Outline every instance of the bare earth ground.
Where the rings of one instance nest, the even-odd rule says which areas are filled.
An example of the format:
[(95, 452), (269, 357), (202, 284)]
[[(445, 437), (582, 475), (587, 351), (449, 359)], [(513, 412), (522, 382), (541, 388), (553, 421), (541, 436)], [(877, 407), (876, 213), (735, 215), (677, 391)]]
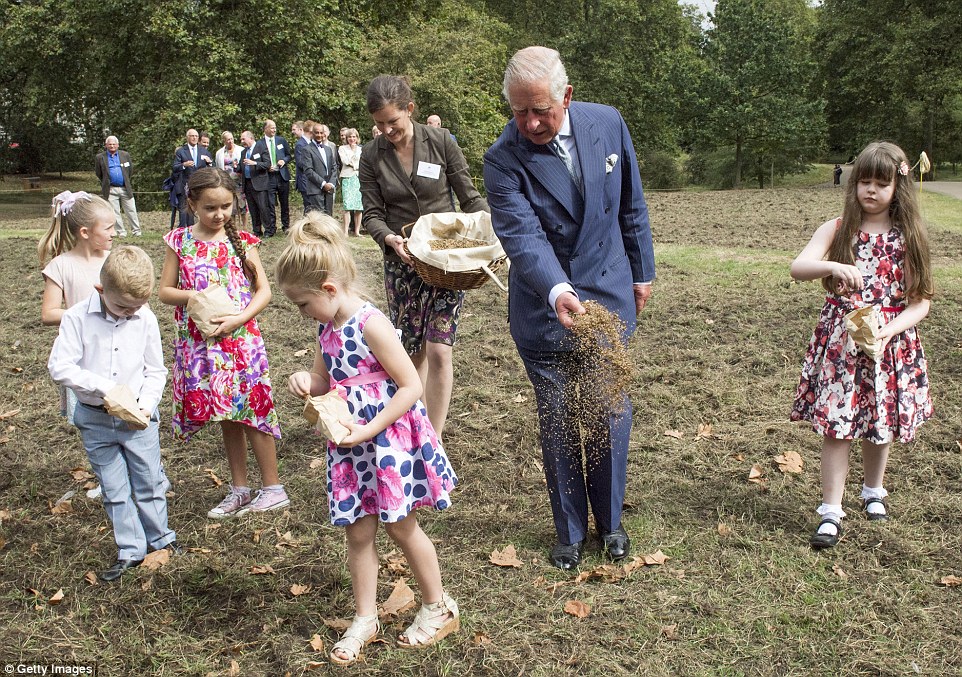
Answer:
[[(939, 294), (922, 328), (937, 411), (913, 445), (895, 447), (888, 480), (894, 520), (884, 525), (865, 521), (856, 502), (861, 469), (856, 453), (846, 496), (847, 536), (835, 550), (817, 555), (806, 545), (819, 500), (818, 439), (807, 427), (786, 421), (800, 366), (822, 299), (818, 286), (791, 284), (787, 265), (818, 224), (840, 212), (841, 191), (788, 189), (715, 193), (652, 193), (649, 198), (659, 266), (656, 290), (631, 348), (637, 360), (626, 525), (639, 555), (661, 551), (670, 558), (611, 583), (596, 579), (575, 583), (545, 562), (553, 538), (542, 474), (533, 395), (505, 326), (505, 298), (492, 284), (468, 294), (455, 362), (457, 382), (445, 444), (461, 479), (452, 510), (420, 516), (438, 547), (446, 586), (462, 605), (462, 632), (423, 652), (403, 652), (392, 645), (414, 610), (386, 623), (386, 642), (369, 646), (365, 662), (343, 670), (326, 664), (326, 653), (338, 634), (323, 623), (353, 614), (343, 533), (327, 523), (323, 468), (310, 467), (322, 450), (283, 387), (288, 373), (310, 365), (314, 328), (278, 295), (259, 320), (266, 338), (285, 436), (280, 445), (281, 473), (294, 502), (285, 512), (212, 524), (204, 514), (223, 494), (210, 475), (228, 476), (217, 430), (207, 430), (186, 447), (162, 433), (165, 463), (173, 485), (169, 519), (190, 552), (155, 571), (140, 569), (112, 585), (91, 585), (83, 576), (110, 561), (116, 552), (102, 506), (78, 493), (67, 514), (53, 515), (49, 507), (68, 490), (83, 488), (70, 471), (85, 464), (78, 434), (61, 420), (44, 363), (56, 333), (39, 325), (40, 278), (35, 259), (36, 235), (3, 240), (0, 252), (0, 575), (0, 661), (97, 663), (100, 675), (298, 675), (304, 673), (394, 675), (720, 675), (955, 674), (962, 672), (961, 588), (939, 584), (944, 576), (960, 576), (962, 345), (962, 234), (936, 227), (932, 233)], [(356, 254), (373, 299), (381, 304), (379, 254), (368, 240), (357, 244)], [(389, 542), (382, 536), (381, 600), (386, 599), (398, 574)], [(150, 214), (153, 233), (140, 242), (160, 263), (166, 214)], [(490, 553), (514, 544), (523, 566), (501, 569), (489, 563)], [(782, 474), (773, 458), (793, 450), (805, 461), (800, 474)], [(569, 599), (591, 606), (586, 619), (563, 612)], [(155, 303), (165, 336), (171, 337), (171, 310)], [(273, 240), (263, 250), (269, 268), (283, 245)], [(594, 543), (582, 571), (603, 564)], [(324, 653), (309, 645), (315, 633), (324, 642)], [(266, 565), (274, 572), (255, 576), (251, 567)], [(711, 425), (710, 436), (696, 434), (701, 424)], [(47, 601), (62, 589), (59, 605)]]

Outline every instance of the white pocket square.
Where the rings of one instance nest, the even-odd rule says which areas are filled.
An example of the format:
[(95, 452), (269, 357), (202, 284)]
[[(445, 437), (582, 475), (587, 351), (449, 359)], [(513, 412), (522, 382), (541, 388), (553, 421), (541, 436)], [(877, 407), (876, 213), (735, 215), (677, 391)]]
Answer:
[(606, 174), (610, 174), (613, 170), (618, 161), (618, 155), (614, 154), (610, 154), (606, 159)]

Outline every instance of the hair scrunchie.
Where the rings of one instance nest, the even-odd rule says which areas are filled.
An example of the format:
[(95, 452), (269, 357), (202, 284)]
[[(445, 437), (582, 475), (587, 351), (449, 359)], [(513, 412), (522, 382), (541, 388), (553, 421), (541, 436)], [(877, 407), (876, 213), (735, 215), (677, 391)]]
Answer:
[(90, 193), (83, 191), (72, 192), (68, 190), (60, 193), (53, 198), (52, 207), (54, 207), (57, 215), (63, 216), (69, 213), (72, 209), (77, 200), (87, 200), (91, 199)]

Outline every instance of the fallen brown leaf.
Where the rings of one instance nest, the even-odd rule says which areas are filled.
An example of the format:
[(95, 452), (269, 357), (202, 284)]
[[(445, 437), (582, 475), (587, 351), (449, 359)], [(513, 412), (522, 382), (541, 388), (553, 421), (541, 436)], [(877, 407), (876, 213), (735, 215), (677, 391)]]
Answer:
[(3, 509), (1, 510), (0, 511), (0, 521), (12, 519), (12, 514), (9, 510)]
[(666, 556), (659, 548), (655, 553), (644, 555), (643, 558), (646, 565), (663, 565), (670, 557)]
[(223, 485), (223, 481), (217, 476), (212, 468), (205, 468), (204, 471), (208, 476), (214, 484), (215, 486), (219, 487)]
[(579, 600), (570, 599), (566, 602), (563, 609), (564, 613), (580, 618), (586, 618), (591, 613), (591, 607), (587, 604)]
[(74, 480), (78, 482), (82, 482), (93, 479), (95, 476), (84, 468), (82, 467), (76, 467), (71, 470), (70, 473)]
[(758, 464), (754, 464), (750, 470), (748, 478), (749, 482), (757, 483), (761, 484), (763, 482), (762, 475), (763, 475), (762, 468)]
[(307, 671), (313, 671), (318, 669), (327, 665), (328, 664), (324, 662), (312, 661), (308, 661), (305, 667)]
[(239, 677), (240, 673), (240, 666), (237, 660), (231, 659), (230, 666), (228, 672), (228, 677)]
[(476, 646), (486, 646), (492, 644), (492, 640), (485, 634), (481, 632), (476, 632), (473, 637), (472, 643)]
[(520, 568), (524, 563), (517, 556), (516, 550), (514, 546), (510, 544), (500, 551), (496, 550), (492, 551), (489, 561), (493, 564), (503, 567), (509, 567)]
[(84, 579), (90, 586), (98, 585), (99, 583), (98, 579), (94, 571), (89, 571), (84, 574)]
[(697, 438), (710, 438), (714, 436), (712, 430), (712, 423), (700, 423), (698, 427), (696, 435)]
[(313, 650), (319, 652), (324, 652), (324, 643), (322, 639), (319, 634), (314, 634), (311, 639), (309, 643)]
[(796, 451), (788, 451), (783, 454), (778, 455), (774, 459), (779, 468), (782, 473), (801, 473), (803, 468), (803, 459)]
[(21, 412), (21, 408), (16, 408), (18, 409), (10, 410), (0, 414), (0, 420), (4, 420), (11, 417), (15, 416)]
[(296, 351), (292, 354), (296, 357), (302, 357), (306, 355), (307, 355), (308, 351), (307, 349), (303, 349), (301, 350)]
[(63, 600), (65, 596), (63, 589), (59, 589), (56, 593), (48, 599), (48, 604), (52, 605), (56, 605), (60, 604)]
[(272, 575), (276, 573), (270, 565), (252, 565), (249, 569), (249, 573), (252, 575)]
[(589, 580), (600, 580), (607, 583), (612, 583), (622, 579), (626, 574), (624, 567), (612, 564), (602, 564), (596, 566), (589, 570), (581, 572), (575, 577), (574, 582), (579, 583)]
[(622, 566), (626, 576), (631, 574), (635, 570), (643, 568), (646, 564), (643, 557), (639, 556), (634, 556), (630, 561)]
[(147, 592), (153, 588), (153, 577), (145, 579), (141, 586), (142, 591)]
[(388, 598), (381, 607), (380, 616), (382, 620), (398, 615), (414, 607), (415, 603), (415, 596), (413, 591), (402, 577), (396, 581), (391, 593)]
[(302, 585), (298, 584), (292, 584), (290, 590), (291, 594), (295, 596), (299, 596), (307, 593), (311, 591), (311, 586)]
[(726, 538), (731, 535), (732, 529), (729, 525), (719, 522), (717, 526), (717, 532), (721, 537)]
[(141, 567), (150, 570), (156, 570), (168, 563), (170, 559), (170, 550), (163, 548), (149, 553), (142, 562)]
[(520, 393), (519, 393), (511, 400), (515, 403), (523, 403), (527, 401), (526, 397)]
[(662, 636), (669, 640), (674, 641), (678, 640), (678, 635), (677, 631), (678, 627), (677, 624), (670, 624), (662, 627), (660, 631), (661, 636)]
[(325, 626), (339, 633), (342, 633), (350, 627), (352, 621), (345, 619), (323, 619), (322, 621)]
[(848, 580), (849, 576), (837, 563), (832, 565), (832, 569), (833, 573), (843, 581)]
[(962, 579), (954, 575), (943, 576), (940, 580), (941, 584), (947, 587), (956, 587), (962, 584)]
[(68, 499), (53, 505), (50, 509), (51, 514), (58, 515), (73, 513), (71, 500)]
[(311, 461), (309, 465), (310, 469), (315, 469), (323, 467), (326, 467), (326, 459), (320, 458), (316, 458)]
[(261, 539), (261, 535), (265, 529), (254, 529), (252, 535), (252, 540), (255, 544), (260, 543)]
[(684, 436), (684, 433), (680, 431), (672, 429), (664, 431), (663, 435), (677, 439), (681, 440)]

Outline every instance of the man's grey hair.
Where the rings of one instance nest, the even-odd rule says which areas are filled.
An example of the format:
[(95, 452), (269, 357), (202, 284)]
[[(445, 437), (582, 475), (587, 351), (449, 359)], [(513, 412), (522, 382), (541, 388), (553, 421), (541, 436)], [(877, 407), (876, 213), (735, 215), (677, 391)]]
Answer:
[(110, 141), (117, 142), (119, 145), (119, 140), (116, 136), (112, 135), (109, 136), (105, 138), (104, 144), (112, 142)]
[(508, 93), (509, 88), (516, 84), (528, 84), (540, 82), (547, 82), (551, 99), (553, 103), (560, 103), (563, 99), (568, 80), (565, 68), (560, 58), (559, 52), (553, 49), (539, 46), (532, 46), (520, 50), (514, 54), (507, 64), (503, 82), (503, 95), (510, 105)]

